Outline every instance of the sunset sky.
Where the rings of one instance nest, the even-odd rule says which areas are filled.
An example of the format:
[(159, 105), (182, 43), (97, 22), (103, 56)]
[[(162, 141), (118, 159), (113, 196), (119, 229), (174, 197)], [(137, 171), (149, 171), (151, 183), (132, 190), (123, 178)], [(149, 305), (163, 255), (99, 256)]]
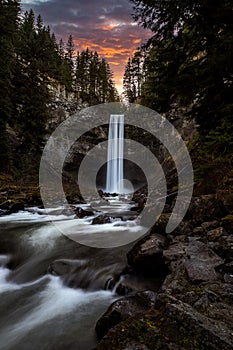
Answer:
[(131, 15), (133, 12), (133, 4), (128, 0), (34, 0), (22, 0), (23, 11), (32, 8), (36, 15), (41, 14), (45, 24), (50, 25), (52, 33), (54, 32), (58, 40), (61, 38), (66, 42), (69, 35), (72, 34), (76, 46), (76, 50), (80, 51), (87, 48), (93, 51), (97, 51), (101, 56), (106, 58), (114, 74), (117, 89), (121, 94), (122, 90), (122, 79), (126, 62), (135, 49), (151, 35), (149, 31), (139, 27), (133, 20)]

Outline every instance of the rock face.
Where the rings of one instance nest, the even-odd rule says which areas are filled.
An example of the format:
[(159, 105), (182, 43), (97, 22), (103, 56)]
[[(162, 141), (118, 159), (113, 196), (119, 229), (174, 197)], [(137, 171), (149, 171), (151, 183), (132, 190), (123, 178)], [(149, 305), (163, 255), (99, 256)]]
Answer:
[(232, 349), (232, 329), (230, 328), (220, 320), (216, 321), (211, 319), (197, 311), (188, 304), (166, 294), (160, 294), (151, 309), (146, 312), (128, 317), (125, 321), (121, 322), (115, 327), (109, 331), (109, 335), (104, 337), (97, 347), (98, 350), (111, 349), (127, 350), (132, 349), (174, 349), (178, 350), (183, 349), (200, 349), (217, 350), (221, 349), (228, 350)]
[(217, 195), (203, 195), (199, 197), (193, 197), (191, 201), (189, 209), (187, 215), (188, 218), (195, 222), (195, 224), (199, 224), (202, 223), (206, 221), (213, 221), (214, 219), (218, 219), (222, 217), (227, 214), (227, 210), (222, 201), (222, 200), (217, 197)]

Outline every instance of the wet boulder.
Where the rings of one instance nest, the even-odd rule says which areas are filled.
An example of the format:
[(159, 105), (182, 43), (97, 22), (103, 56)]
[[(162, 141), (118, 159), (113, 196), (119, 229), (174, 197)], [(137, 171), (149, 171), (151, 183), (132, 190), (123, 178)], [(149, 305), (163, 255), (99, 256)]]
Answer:
[(62, 276), (67, 275), (72, 273), (82, 266), (86, 264), (85, 260), (81, 260), (63, 259), (59, 259), (54, 261), (49, 265), (48, 270), (49, 273), (56, 276)]
[(135, 294), (116, 301), (112, 304), (104, 314), (98, 321), (96, 325), (96, 330), (97, 336), (99, 340), (103, 338), (111, 328), (130, 317), (136, 317), (140, 314), (145, 312), (151, 308), (154, 304), (156, 299), (156, 293), (149, 291), (141, 292)]
[(107, 289), (106, 285), (110, 280), (114, 280), (118, 281), (120, 272), (122, 269), (122, 264), (111, 264), (104, 267), (97, 267), (89, 261), (84, 260), (80, 259), (60, 259), (53, 261), (49, 266), (47, 272), (55, 276), (59, 276), (65, 285), (71, 288), (81, 288), (87, 290), (102, 290)]
[(107, 216), (103, 215), (98, 215), (100, 216), (95, 217), (92, 222), (92, 225), (99, 225), (104, 224), (111, 223), (111, 218)]
[(163, 275), (166, 271), (166, 267), (164, 263), (163, 256), (163, 251), (165, 248), (166, 238), (158, 234), (154, 233), (146, 236), (135, 244), (133, 248), (128, 252), (127, 256), (128, 264), (133, 267), (136, 271), (145, 275)]
[(0, 209), (3, 211), (8, 211), (10, 207), (13, 203), (12, 200), (7, 200), (3, 202), (0, 204)]
[(7, 210), (4, 210), (0, 208), (0, 216), (8, 215), (7, 214)]
[(126, 274), (122, 273), (120, 274), (115, 276), (108, 281), (107, 281), (105, 289), (110, 290), (114, 290), (115, 293), (119, 295), (126, 295), (133, 292), (136, 292), (148, 290), (156, 292), (160, 289), (163, 279), (149, 276), (145, 276), (137, 274), (135, 274), (133, 270), (131, 272), (129, 268), (129, 272)]
[(81, 207), (78, 207), (74, 209), (75, 214), (79, 217), (77, 218), (81, 218), (81, 219), (85, 217), (94, 216), (94, 213), (91, 211), (82, 209)]

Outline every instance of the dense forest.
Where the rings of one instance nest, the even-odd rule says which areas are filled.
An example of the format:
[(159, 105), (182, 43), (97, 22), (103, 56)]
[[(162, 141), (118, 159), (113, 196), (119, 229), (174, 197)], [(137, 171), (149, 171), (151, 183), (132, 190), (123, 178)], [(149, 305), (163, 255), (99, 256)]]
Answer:
[(233, 101), (233, 16), (232, 1), (226, 0), (221, 1), (199, 0), (189, 1), (179, 0), (175, 1), (157, 0), (153, 1), (147, 0), (132, 0), (134, 7), (134, 18), (142, 27), (152, 30), (152, 36), (143, 46), (136, 51), (133, 57), (129, 58), (124, 75), (124, 93), (129, 102), (138, 102), (161, 113), (165, 113), (174, 109), (185, 108), (187, 113), (182, 113), (185, 118), (191, 118), (195, 120), (198, 127), (199, 135), (195, 145), (198, 149), (199, 155), (195, 164), (197, 176), (204, 178), (220, 167), (228, 166), (232, 163), (233, 140), (233, 126), (232, 121)]
[[(36, 19), (32, 10), (23, 14), (21, 12), (19, 1), (15, 0), (6, 1), (0, 0), (0, 30), (1, 34), (0, 69), (0, 82), (1, 86), (0, 105), (0, 155), (1, 171), (10, 174), (19, 172), (23, 162), (25, 167), (28, 158), (38, 159), (38, 164), (46, 133), (48, 133), (47, 127), (49, 116), (49, 105), (53, 97), (53, 90), (59, 83), (65, 90), (67, 95), (71, 93), (80, 104), (95, 104), (109, 102), (118, 100), (118, 95), (113, 83), (113, 75), (105, 59), (99, 57), (97, 52), (91, 52), (88, 48), (82, 52), (76, 52), (71, 34), (66, 43), (57, 42), (55, 35), (50, 31), (50, 27), (44, 25), (40, 14)], [(15, 148), (10, 144), (9, 127), (19, 139), (19, 145)]]
[[(232, 114), (233, 78), (232, 66), (233, 58), (233, 18), (232, 1), (224, 0), (220, 4), (216, 1), (185, 0), (169, 1), (164, 0), (148, 1), (131, 0), (134, 7), (134, 19), (139, 25), (151, 30), (151, 38), (135, 51), (134, 55), (128, 59), (123, 80), (125, 98), (130, 102), (136, 102), (162, 113), (168, 114), (175, 109), (185, 119), (195, 121), (199, 132), (189, 146), (195, 168), (196, 180), (205, 182), (209, 176), (222, 176), (220, 169), (224, 172), (231, 170), (233, 145)], [(0, 27), (1, 31), (0, 74), (1, 93), (0, 100), (0, 150), (1, 172), (21, 176), (20, 167), (28, 167), (27, 162), (30, 157), (39, 161), (47, 131), (50, 114), (49, 106), (53, 97), (53, 89), (61, 84), (67, 95), (72, 94), (78, 103), (89, 105), (117, 101), (119, 97), (114, 85), (113, 75), (106, 60), (88, 49), (82, 52), (76, 52), (72, 34), (67, 38), (67, 42), (57, 41), (49, 26), (45, 26), (40, 15), (36, 18), (32, 10), (23, 14), (20, 7), (20, 2), (16, 0), (0, 1)], [(12, 132), (19, 142), (12, 147)]]
[[(92, 0), (66, 1), (30, 1), (33, 6), (43, 2), (44, 8), (59, 11), (61, 3), (75, 20), (81, 19), (92, 30), (96, 30), (86, 13), (90, 8), (98, 24), (114, 19), (114, 25), (105, 26), (104, 33), (121, 47), (118, 22), (127, 18), (126, 9), (133, 12), (134, 23), (128, 12), (130, 27), (138, 35), (136, 23), (150, 31), (150, 38), (127, 59), (123, 81), (124, 104), (115, 104), (110, 113), (107, 103), (121, 101), (113, 82), (113, 74), (106, 60), (88, 48), (77, 53), (78, 38), (68, 34), (64, 42), (57, 39), (40, 15), (36, 17), (32, 10), (22, 13), (19, 0), (0, 0), (0, 276), (0, 348), (6, 350), (77, 350), (133, 350), (177, 349), (182, 350), (233, 350), (233, 342), (233, 66), (233, 0), (128, 0), (96, 2)], [(68, 123), (71, 138), (62, 124), (62, 134), (57, 134), (47, 142), (46, 156), (40, 159), (47, 140), (57, 126), (64, 121)], [(96, 104), (100, 104), (104, 125), (96, 127), (91, 118), (97, 116)], [(79, 110), (82, 116), (72, 124), (69, 115), (80, 116)], [(172, 123), (178, 131), (166, 127), (166, 119)], [(104, 41), (104, 53), (108, 50), (108, 41)], [(157, 121), (154, 110), (163, 115)], [(102, 147), (108, 137), (108, 151)], [(128, 158), (123, 156), (124, 146), (128, 151)], [(67, 20), (66, 13), (61, 12), (61, 19)], [(129, 41), (139, 43), (129, 34)], [(93, 33), (92, 41), (98, 37)], [(128, 117), (131, 112), (133, 122)], [(172, 220), (175, 225), (170, 230)]]

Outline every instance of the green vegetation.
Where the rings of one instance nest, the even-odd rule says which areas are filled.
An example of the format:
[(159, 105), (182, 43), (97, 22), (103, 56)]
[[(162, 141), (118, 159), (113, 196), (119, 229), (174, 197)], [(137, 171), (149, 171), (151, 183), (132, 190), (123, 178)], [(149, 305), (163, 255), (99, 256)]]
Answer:
[(10, 162), (10, 148), (8, 140), (6, 133), (6, 125), (10, 120), (12, 116), (13, 110), (13, 106), (11, 98), (13, 92), (12, 79), (12, 72), (14, 68), (16, 63), (15, 52), (14, 48), (16, 40), (16, 34), (18, 26), (18, 18), (20, 10), (19, 6), (18, 1), (8, 1), (8, 2), (1, 0), (0, 5), (0, 30), (1, 34), (0, 39), (0, 44), (1, 48), (0, 55), (0, 125), (0, 163), (3, 171), (9, 168)]
[(174, 1), (160, 0), (131, 0), (134, 4), (134, 19), (142, 26), (152, 31), (152, 36), (140, 50), (143, 61), (140, 65), (140, 88), (136, 91), (134, 82), (139, 74), (136, 69), (133, 73), (132, 64), (133, 59), (129, 61), (126, 67), (124, 84), (126, 95), (131, 102), (140, 99), (142, 104), (162, 113), (185, 107), (188, 111), (184, 117), (193, 118), (198, 125), (199, 137), (199, 153), (195, 155), (195, 166), (198, 181), (205, 178), (207, 169), (209, 176), (212, 172), (216, 178), (220, 175), (216, 171), (216, 167), (223, 163), (224, 172), (229, 163), (233, 150), (233, 128), (232, 124), (233, 102), (233, 6), (232, 1), (224, 0), (220, 2), (216, 0), (178, 0)]
[(0, 173), (12, 175), (16, 182), (22, 178), (26, 181), (37, 182), (38, 170), (41, 152), (45, 141), (45, 137), (48, 132), (48, 121), (50, 117), (49, 106), (53, 98), (53, 89), (60, 85), (67, 94), (72, 93), (77, 102), (90, 105), (99, 103), (114, 102), (119, 98), (114, 85), (112, 73), (106, 61), (99, 58), (97, 52), (93, 53), (87, 50), (76, 55), (72, 36), (70, 35), (66, 44), (61, 41), (57, 43), (55, 35), (50, 31), (50, 27), (44, 25), (40, 14), (36, 19), (32, 10), (22, 15), (19, 0), (0, 0), (0, 30), (1, 34), (0, 41), (1, 46), (0, 57), (0, 160), (1, 167)]

